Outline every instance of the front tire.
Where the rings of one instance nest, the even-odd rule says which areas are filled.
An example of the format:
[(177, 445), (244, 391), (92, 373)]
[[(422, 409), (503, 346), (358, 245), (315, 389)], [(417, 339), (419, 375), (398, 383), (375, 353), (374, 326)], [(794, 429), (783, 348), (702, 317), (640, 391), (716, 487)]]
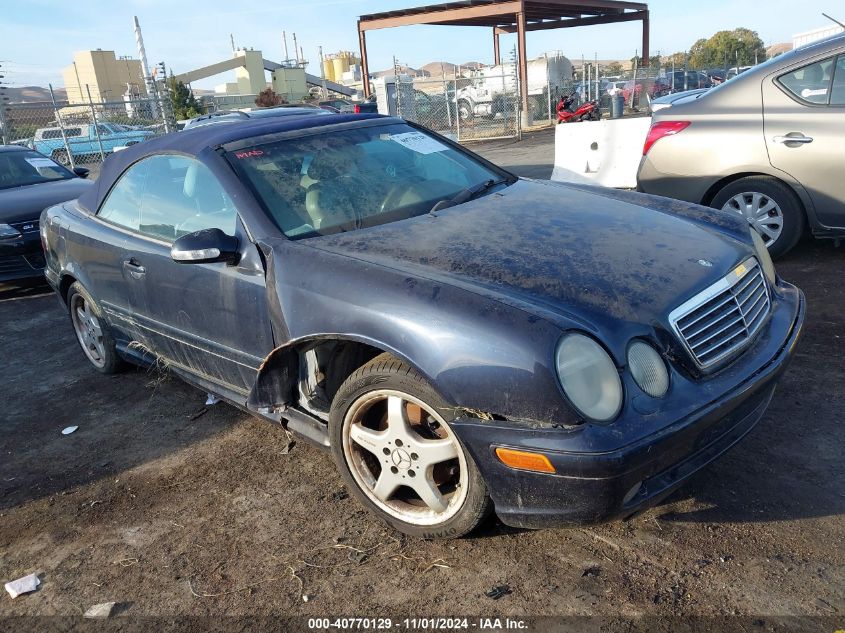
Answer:
[(774, 178), (762, 176), (753, 176), (739, 179), (727, 185), (716, 194), (711, 203), (712, 207), (740, 214), (760, 233), (773, 259), (781, 257), (793, 248), (801, 238), (805, 230), (806, 222), (803, 206), (793, 191), (785, 184)]
[(332, 452), (341, 475), (360, 502), (372, 512), (401, 532), (421, 538), (459, 538), (476, 528), (493, 509), (487, 488), (472, 458), (465, 450), (448, 423), (456, 418), (456, 411), (412, 368), (388, 354), (382, 354), (360, 368), (342, 384), (332, 402), (329, 425)]
[(474, 113), (473, 109), (471, 105), (468, 101), (462, 100), (458, 104), (458, 116), (462, 122), (469, 123), (474, 117)]
[(74, 282), (69, 289), (67, 305), (69, 309), (72, 325), (78, 341), (86, 357), (96, 370), (104, 374), (112, 374), (117, 373), (125, 367), (125, 363), (117, 353), (114, 339), (102, 316), (102, 312), (92, 297), (79, 282)]

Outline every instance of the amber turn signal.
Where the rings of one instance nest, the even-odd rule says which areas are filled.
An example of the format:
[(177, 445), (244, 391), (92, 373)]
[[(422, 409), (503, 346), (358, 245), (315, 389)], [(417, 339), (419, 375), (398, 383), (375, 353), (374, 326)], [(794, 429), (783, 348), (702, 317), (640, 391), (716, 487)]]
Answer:
[(556, 473), (555, 469), (546, 456), (542, 454), (522, 451), (499, 447), (495, 451), (497, 456), (503, 464), (511, 468), (546, 473)]

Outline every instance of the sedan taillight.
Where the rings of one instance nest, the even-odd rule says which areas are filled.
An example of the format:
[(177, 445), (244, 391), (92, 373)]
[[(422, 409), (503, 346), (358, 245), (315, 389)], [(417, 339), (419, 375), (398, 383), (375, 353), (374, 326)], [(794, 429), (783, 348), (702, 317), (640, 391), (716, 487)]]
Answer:
[(354, 112), (355, 114), (359, 114), (361, 113), (361, 109), (360, 105), (356, 105), (358, 104), (354, 105)]
[(688, 121), (663, 121), (652, 124), (649, 130), (643, 149), (643, 156), (647, 155), (654, 144), (659, 140), (667, 136), (676, 135), (688, 127), (692, 123)]

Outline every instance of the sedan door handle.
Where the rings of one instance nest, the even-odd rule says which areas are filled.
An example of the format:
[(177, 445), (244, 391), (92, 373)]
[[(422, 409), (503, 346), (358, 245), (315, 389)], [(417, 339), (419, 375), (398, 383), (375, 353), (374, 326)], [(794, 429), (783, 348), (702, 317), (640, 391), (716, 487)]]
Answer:
[(795, 135), (774, 136), (773, 140), (775, 143), (784, 144), (792, 143), (803, 144), (808, 144), (813, 142), (815, 140), (811, 137), (807, 137), (802, 134), (795, 133)]
[(140, 279), (145, 275), (146, 271), (145, 267), (140, 264), (135, 258), (132, 258), (123, 262), (124, 267), (130, 274), (134, 279)]

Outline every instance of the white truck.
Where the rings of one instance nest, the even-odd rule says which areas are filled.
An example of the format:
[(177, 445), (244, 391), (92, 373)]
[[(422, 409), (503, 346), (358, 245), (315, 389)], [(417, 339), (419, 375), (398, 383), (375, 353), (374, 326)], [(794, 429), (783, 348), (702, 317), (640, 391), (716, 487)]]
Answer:
[[(462, 121), (467, 121), (475, 117), (492, 117), (505, 112), (505, 108), (516, 108), (518, 104), (517, 94), (518, 70), (512, 62), (479, 69), (473, 73), (470, 85), (460, 88), (455, 95), (458, 114)], [(542, 56), (527, 62), (527, 90), (531, 109), (533, 114), (547, 111), (550, 93), (553, 107), (563, 91), (571, 86), (573, 75), (571, 62), (563, 55), (555, 53)]]

